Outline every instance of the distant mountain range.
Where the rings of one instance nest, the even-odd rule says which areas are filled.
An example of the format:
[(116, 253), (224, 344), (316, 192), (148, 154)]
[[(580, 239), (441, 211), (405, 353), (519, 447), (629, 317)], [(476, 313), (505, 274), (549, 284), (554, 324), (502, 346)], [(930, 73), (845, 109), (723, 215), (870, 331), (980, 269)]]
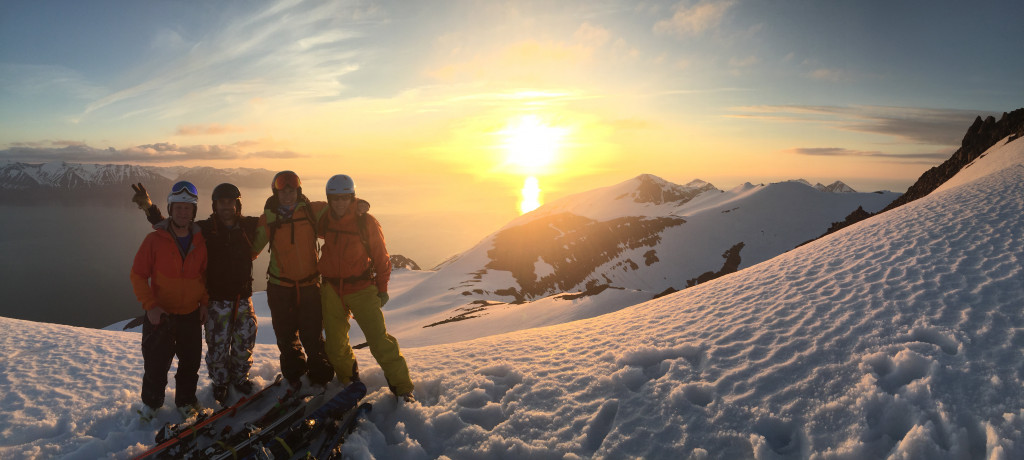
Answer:
[[(550, 304), (543, 315), (532, 315), (509, 328), (515, 330), (594, 316), (692, 286), (770, 259), (824, 233), (829, 226), (859, 208), (877, 212), (900, 195), (892, 192), (860, 193), (839, 181), (827, 186), (802, 180), (756, 185), (748, 183), (726, 191), (699, 179), (680, 186), (648, 173), (618, 184), (566, 197), (518, 217), (465, 252), (433, 268), (436, 272), (388, 304), (389, 314), (422, 318), (417, 327), (430, 329), (400, 331), (403, 337), (436, 333), (435, 327), (463, 320), (528, 303)], [(405, 325), (417, 322), (397, 320)]]
[(243, 168), (221, 169), (209, 167), (162, 167), (119, 164), (82, 164), (62, 162), (35, 164), (8, 161), (0, 164), (0, 202), (9, 203), (48, 201), (75, 202), (93, 202), (101, 200), (114, 199), (124, 203), (130, 184), (141, 182), (151, 190), (165, 190), (178, 180), (189, 180), (202, 190), (210, 190), (218, 184), (228, 181), (240, 187), (267, 187), (276, 172), (263, 169)]

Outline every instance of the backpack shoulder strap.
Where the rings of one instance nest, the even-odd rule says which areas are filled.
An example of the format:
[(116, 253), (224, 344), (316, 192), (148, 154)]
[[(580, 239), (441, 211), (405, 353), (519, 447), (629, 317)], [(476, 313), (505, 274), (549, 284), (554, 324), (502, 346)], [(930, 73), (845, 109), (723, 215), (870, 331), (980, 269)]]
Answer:
[(357, 214), (356, 219), (360, 240), (371, 260), (371, 267), (374, 263), (373, 256), (368, 239), (369, 232), (368, 234), (367, 222), (369, 214)]

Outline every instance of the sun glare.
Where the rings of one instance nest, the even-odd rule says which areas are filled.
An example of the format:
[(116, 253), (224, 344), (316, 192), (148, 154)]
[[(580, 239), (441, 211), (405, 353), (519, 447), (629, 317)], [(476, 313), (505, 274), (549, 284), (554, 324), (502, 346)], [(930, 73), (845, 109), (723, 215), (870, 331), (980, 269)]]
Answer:
[(521, 190), (520, 213), (524, 214), (533, 210), (540, 206), (540, 194), (541, 190), (538, 181), (535, 177), (531, 176), (526, 178), (523, 188)]
[(545, 124), (537, 115), (526, 115), (511, 121), (501, 133), (504, 138), (504, 147), (507, 153), (507, 162), (520, 167), (525, 173), (538, 173), (553, 162), (567, 129), (554, 127)]

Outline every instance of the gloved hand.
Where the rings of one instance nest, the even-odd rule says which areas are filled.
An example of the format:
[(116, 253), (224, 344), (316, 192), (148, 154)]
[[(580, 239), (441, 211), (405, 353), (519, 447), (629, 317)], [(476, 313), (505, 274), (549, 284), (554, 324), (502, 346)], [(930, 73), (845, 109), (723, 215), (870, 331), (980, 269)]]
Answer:
[(154, 325), (159, 325), (167, 314), (160, 306), (155, 306), (146, 312), (149, 322)]
[(389, 299), (389, 295), (385, 292), (380, 292), (376, 295), (380, 298), (381, 302), (381, 307), (382, 307), (387, 303)]
[(145, 187), (141, 183), (136, 184), (130, 184), (135, 193), (133, 197), (132, 196), (132, 201), (138, 205), (141, 210), (146, 210), (152, 206), (152, 202)]
[(370, 203), (366, 201), (361, 199), (357, 199), (357, 215), (364, 215), (369, 211), (370, 207)]

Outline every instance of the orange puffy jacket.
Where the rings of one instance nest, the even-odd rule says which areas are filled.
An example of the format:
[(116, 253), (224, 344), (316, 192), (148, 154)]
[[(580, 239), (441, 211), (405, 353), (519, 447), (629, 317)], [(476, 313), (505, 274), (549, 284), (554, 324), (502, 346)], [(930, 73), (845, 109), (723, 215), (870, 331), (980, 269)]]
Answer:
[[(361, 239), (359, 225), (356, 215), (356, 203), (352, 202), (344, 217), (338, 218), (329, 210), (320, 223), (319, 234), (324, 240), (321, 257), (318, 267), (325, 280), (329, 282), (341, 296), (359, 291), (375, 283), (379, 292), (386, 294), (392, 268), (390, 258), (385, 246), (384, 238), (379, 222), (369, 214), (365, 214), (365, 231), (370, 252), (368, 253)], [(367, 275), (371, 266), (371, 254), (373, 267), (376, 277), (372, 282)]]
[(206, 245), (198, 225), (192, 224), (193, 240), (188, 252), (183, 256), (176, 241), (169, 228), (169, 220), (165, 220), (153, 226), (156, 230), (146, 236), (135, 257), (130, 276), (135, 294), (146, 311), (158, 305), (167, 312), (173, 314), (185, 314), (193, 312), (202, 304), (208, 303), (209, 299), (205, 286), (207, 263)]

